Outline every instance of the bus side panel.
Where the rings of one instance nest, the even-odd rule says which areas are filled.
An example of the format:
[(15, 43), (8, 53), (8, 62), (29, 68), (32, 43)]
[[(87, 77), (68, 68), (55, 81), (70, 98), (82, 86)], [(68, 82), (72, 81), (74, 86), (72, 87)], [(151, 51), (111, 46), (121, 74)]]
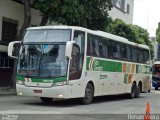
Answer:
[(80, 79), (78, 80), (71, 80), (69, 81), (69, 85), (71, 88), (70, 95), (68, 95), (72, 98), (77, 98), (84, 97), (86, 84), (84, 81), (84, 79)]

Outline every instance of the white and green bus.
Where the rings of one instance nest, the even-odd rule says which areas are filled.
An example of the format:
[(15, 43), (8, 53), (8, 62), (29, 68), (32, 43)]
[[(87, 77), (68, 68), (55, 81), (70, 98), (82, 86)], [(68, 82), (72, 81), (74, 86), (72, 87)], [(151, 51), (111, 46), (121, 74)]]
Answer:
[(140, 92), (146, 92), (150, 91), (150, 85), (151, 81), (150, 72), (150, 51), (148, 46), (144, 45), (138, 44), (131, 42), (124, 38), (100, 31), (95, 31), (87, 29), (82, 27), (70, 26), (46, 26), (42, 27), (32, 27), (27, 29), (24, 36), (22, 42), (16, 41), (10, 43), (8, 49), (8, 55), (15, 58), (17, 57), (13, 55), (14, 51), (14, 47), (16, 43), (20, 43), (20, 49), (18, 57), (16, 80), (16, 86), (17, 94), (21, 96), (33, 96), (40, 97), (43, 102), (51, 102), (53, 98), (63, 99), (76, 98), (80, 98), (85, 105), (91, 103), (94, 96), (98, 96), (118, 94), (128, 94), (132, 98), (139, 97)]

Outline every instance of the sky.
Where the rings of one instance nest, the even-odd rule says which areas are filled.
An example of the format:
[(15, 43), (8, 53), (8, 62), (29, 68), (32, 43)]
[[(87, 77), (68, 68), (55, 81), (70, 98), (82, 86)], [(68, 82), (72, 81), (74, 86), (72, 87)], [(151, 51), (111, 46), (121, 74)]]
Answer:
[(134, 0), (134, 5), (133, 20), (133, 24), (136, 25), (140, 26), (144, 28), (149, 32), (149, 36), (155, 36), (155, 33), (158, 26), (158, 22), (160, 22), (160, 0)]

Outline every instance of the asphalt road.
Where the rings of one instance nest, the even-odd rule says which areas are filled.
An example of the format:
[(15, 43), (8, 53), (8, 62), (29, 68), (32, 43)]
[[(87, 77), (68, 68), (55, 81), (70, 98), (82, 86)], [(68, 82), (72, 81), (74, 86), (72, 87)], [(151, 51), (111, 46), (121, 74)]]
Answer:
[(64, 100), (54, 101), (50, 104), (45, 104), (41, 102), (39, 98), (33, 97), (8, 96), (0, 96), (0, 114), (1, 114), (0, 118), (5, 119), (5, 117), (15, 118), (15, 120), (29, 120), (34, 118), (34, 120), (52, 120), (54, 119), (59, 120), (63, 119), (68, 120), (103, 120), (117, 120), (121, 119), (123, 120), (127, 119), (131, 119), (134, 114), (142, 115), (145, 113), (147, 101), (150, 105), (150, 113), (153, 114), (158, 114), (155, 119), (160, 119), (160, 90), (157, 91), (153, 90), (149, 93), (142, 93), (140, 97), (141, 98), (129, 99), (126, 97), (128, 96), (122, 95), (106, 96), (102, 97), (98, 97), (94, 98), (94, 100), (92, 104), (88, 105), (82, 105), (79, 101), (78, 99)]

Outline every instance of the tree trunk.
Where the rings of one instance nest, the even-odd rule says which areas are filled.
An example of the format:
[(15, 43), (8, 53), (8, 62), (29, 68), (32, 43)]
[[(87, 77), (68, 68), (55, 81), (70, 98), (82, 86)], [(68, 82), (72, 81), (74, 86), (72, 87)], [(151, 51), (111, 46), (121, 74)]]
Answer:
[(42, 16), (42, 17), (41, 21), (40, 26), (43, 26), (47, 24), (48, 20), (48, 16)]
[[(31, 19), (30, 6), (30, 1), (32, 0), (23, 0), (24, 6), (24, 22), (22, 27), (19, 32), (18, 38), (17, 38), (20, 42), (22, 40), (24, 33), (27, 27), (28, 28), (29, 27), (31, 23)], [(12, 84), (11, 82), (12, 86), (10, 87), (16, 88), (16, 79), (15, 81), (16, 73), (17, 61), (15, 58), (14, 63), (14, 65), (12, 79)], [(17, 51), (19, 51), (18, 49)]]
[(30, 6), (30, 1), (32, 0), (23, 0), (24, 6), (24, 22), (22, 28), (21, 28), (18, 36), (18, 40), (20, 40), (21, 41), (24, 33), (27, 27), (28, 28), (29, 27), (31, 23), (31, 19)]

